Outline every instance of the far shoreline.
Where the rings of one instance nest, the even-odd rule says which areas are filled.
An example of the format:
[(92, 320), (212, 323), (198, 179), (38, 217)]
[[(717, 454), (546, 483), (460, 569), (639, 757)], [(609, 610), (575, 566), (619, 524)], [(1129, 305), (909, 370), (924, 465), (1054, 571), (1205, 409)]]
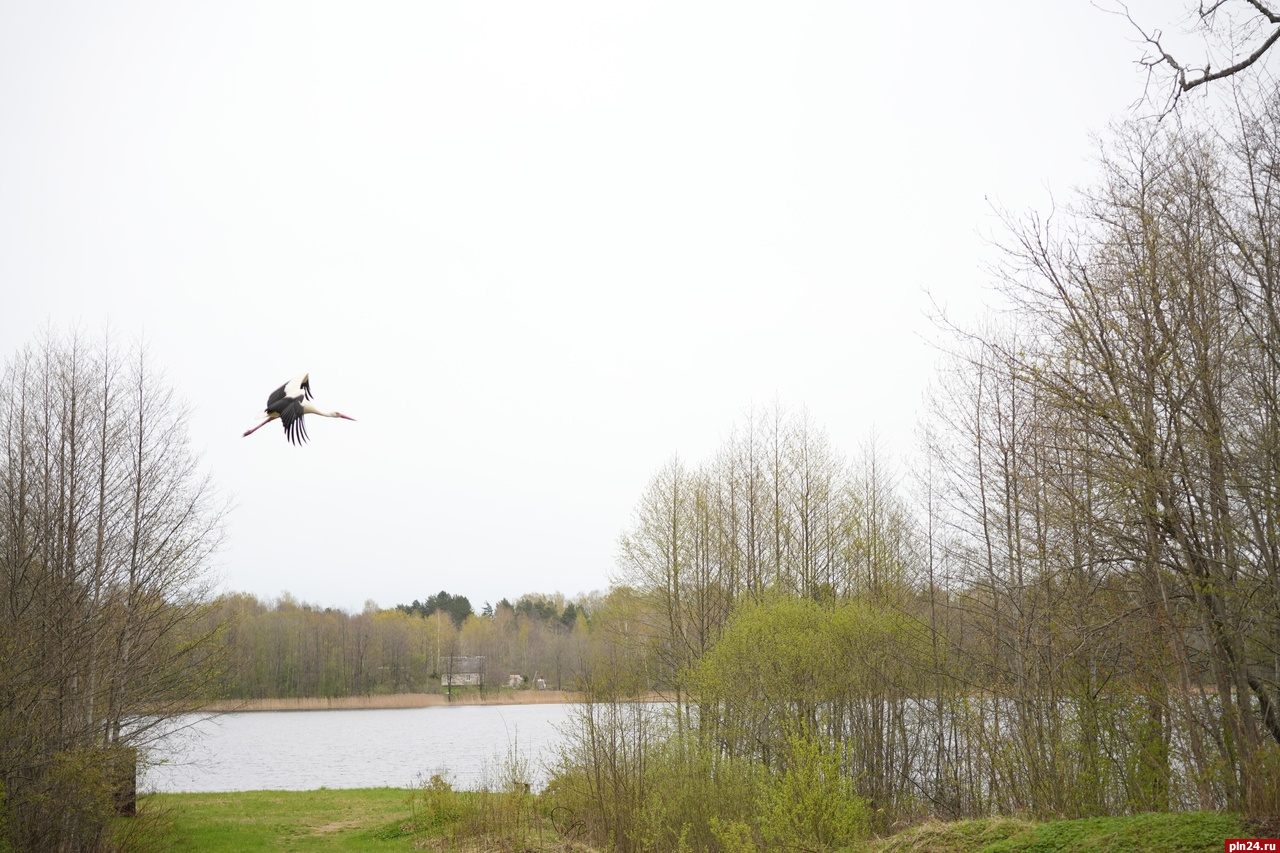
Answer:
[(442, 693), (413, 693), (334, 697), (309, 697), (217, 700), (201, 703), (197, 711), (205, 713), (228, 713), (284, 711), (363, 710), (402, 709), (457, 706), (551, 704), (579, 703), (585, 700), (582, 693), (559, 690), (513, 690), (493, 689), (482, 694), (474, 690), (457, 690), (452, 698)]

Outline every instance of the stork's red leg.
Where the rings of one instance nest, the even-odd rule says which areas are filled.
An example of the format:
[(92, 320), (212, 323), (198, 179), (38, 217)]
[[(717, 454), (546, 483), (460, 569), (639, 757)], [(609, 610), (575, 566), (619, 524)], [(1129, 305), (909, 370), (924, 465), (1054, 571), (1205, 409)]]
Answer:
[(254, 427), (246, 431), (243, 435), (246, 437), (272, 421), (275, 418), (269, 417), (261, 423)]

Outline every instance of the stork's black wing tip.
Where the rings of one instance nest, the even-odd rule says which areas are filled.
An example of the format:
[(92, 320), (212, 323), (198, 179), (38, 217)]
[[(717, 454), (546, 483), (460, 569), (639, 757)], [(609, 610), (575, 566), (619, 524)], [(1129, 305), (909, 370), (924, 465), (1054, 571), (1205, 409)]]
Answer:
[(291, 444), (298, 445), (304, 444), (309, 440), (306, 432), (303, 418), (299, 416), (286, 424), (285, 429), (287, 438)]

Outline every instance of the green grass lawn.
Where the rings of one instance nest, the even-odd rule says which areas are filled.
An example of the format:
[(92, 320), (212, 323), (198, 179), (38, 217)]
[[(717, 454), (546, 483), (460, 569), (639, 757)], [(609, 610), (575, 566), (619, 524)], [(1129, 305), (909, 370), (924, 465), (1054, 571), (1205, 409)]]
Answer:
[[(144, 818), (154, 818), (166, 826), (173, 848), (194, 853), (227, 853), (343, 851), (469, 850), (587, 851), (585, 846), (556, 838), (554, 832), (534, 814), (533, 797), (503, 809), (501, 795), (478, 795), (445, 790), (431, 800), (407, 789), (377, 789), (149, 795), (139, 804)], [(1261, 833), (1235, 816), (1201, 812), (1057, 821), (1041, 823), (1013, 818), (996, 818), (945, 823), (931, 822), (850, 850), (872, 853), (1180, 853), (1222, 853), (1224, 839), (1258, 837)], [(431, 819), (432, 810), (450, 815), (454, 827), (466, 824), (468, 829), (454, 832)]]
[(158, 816), (171, 827), (169, 834), (175, 848), (200, 853), (252, 853), (256, 851), (403, 851), (415, 849), (409, 790), (383, 788), (297, 792), (262, 791), (221, 794), (159, 794), (146, 797), (140, 805), (144, 814)]

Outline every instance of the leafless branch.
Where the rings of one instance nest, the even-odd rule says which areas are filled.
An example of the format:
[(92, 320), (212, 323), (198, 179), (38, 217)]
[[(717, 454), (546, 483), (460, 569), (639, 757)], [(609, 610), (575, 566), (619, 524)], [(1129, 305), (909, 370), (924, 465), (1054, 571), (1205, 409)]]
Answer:
[[(1243, 35), (1243, 41), (1252, 42), (1252, 25), (1256, 25), (1265, 35), (1247, 54), (1237, 59), (1233, 50), (1230, 64), (1215, 70), (1208, 58), (1198, 66), (1176, 56), (1167, 48), (1163, 31), (1157, 28), (1148, 28), (1134, 19), (1127, 5), (1118, 2), (1117, 8), (1108, 8), (1095, 4), (1100, 10), (1124, 17), (1138, 34), (1146, 49), (1137, 64), (1149, 72), (1142, 100), (1150, 100), (1151, 82), (1159, 77), (1162, 70), (1172, 72), (1172, 85), (1160, 114), (1165, 115), (1175, 108), (1182, 94), (1215, 81), (1226, 79), (1245, 71), (1261, 61), (1280, 38), (1280, 14), (1268, 0), (1215, 0), (1211, 4), (1200, 3), (1193, 15), (1188, 32), (1198, 33), (1206, 39), (1220, 35), (1219, 27), (1225, 27), (1228, 40)], [(1250, 8), (1248, 22), (1232, 21), (1222, 24), (1215, 20), (1219, 12), (1227, 11), (1233, 2)]]

